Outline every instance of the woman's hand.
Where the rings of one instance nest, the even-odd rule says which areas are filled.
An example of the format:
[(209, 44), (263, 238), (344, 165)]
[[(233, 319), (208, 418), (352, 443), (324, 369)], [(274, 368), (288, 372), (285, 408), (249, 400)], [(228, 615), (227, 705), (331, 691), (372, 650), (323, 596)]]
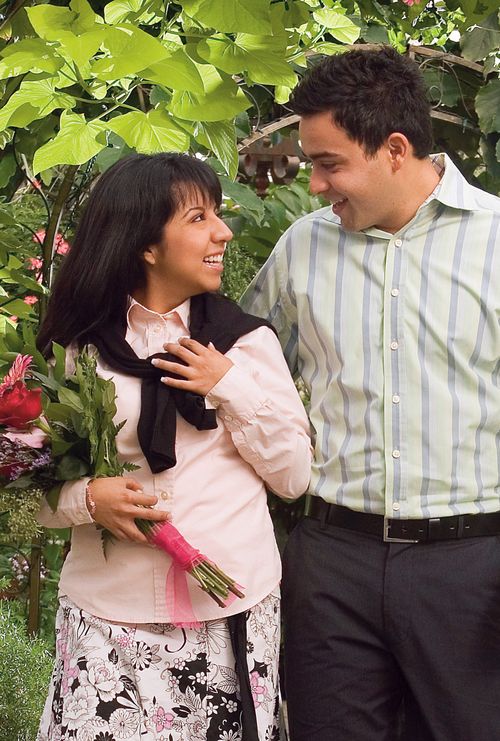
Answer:
[(167, 343), (163, 346), (167, 352), (177, 356), (187, 364), (185, 365), (156, 358), (151, 361), (158, 368), (179, 375), (183, 379), (176, 379), (168, 377), (162, 378), (162, 382), (169, 386), (193, 392), (205, 396), (221, 379), (233, 365), (232, 361), (214, 347), (210, 342), (207, 348), (200, 343), (189, 338), (181, 338), (178, 343)]
[(91, 480), (88, 485), (88, 490), (95, 505), (95, 510), (93, 516), (94, 521), (109, 531), (119, 540), (128, 540), (147, 544), (147, 538), (137, 527), (133, 518), (140, 518), (158, 522), (162, 522), (169, 519), (169, 512), (146, 508), (156, 505), (158, 498), (144, 493), (140, 484), (131, 478), (121, 477), (104, 477)]

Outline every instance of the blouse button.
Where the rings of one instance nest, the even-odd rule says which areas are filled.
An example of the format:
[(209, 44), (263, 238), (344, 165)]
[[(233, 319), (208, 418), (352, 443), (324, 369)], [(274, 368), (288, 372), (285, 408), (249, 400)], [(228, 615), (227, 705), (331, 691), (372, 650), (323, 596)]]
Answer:
[(169, 499), (170, 498), (170, 494), (169, 493), (165, 491), (161, 491), (160, 494), (161, 499), (165, 501)]

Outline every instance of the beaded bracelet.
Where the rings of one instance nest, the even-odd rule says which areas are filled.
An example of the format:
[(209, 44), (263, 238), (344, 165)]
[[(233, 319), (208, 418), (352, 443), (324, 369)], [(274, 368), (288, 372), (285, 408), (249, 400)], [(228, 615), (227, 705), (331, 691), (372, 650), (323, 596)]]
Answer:
[(87, 482), (85, 490), (86, 502), (88, 511), (93, 521), (95, 519), (96, 505), (90, 490), (90, 485), (95, 479), (91, 479)]

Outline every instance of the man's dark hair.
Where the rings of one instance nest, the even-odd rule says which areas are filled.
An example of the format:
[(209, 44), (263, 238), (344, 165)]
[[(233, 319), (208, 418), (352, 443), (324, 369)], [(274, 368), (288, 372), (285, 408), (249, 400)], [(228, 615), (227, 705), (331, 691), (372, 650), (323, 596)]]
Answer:
[(417, 158), (422, 159), (430, 153), (433, 144), (429, 102), (423, 77), (417, 65), (388, 46), (384, 46), (377, 50), (354, 50), (324, 59), (316, 66), (309, 70), (293, 92), (290, 104), (294, 112), (302, 116), (331, 111), (334, 122), (363, 147), (367, 155), (374, 155), (392, 132), (400, 132), (407, 137)]

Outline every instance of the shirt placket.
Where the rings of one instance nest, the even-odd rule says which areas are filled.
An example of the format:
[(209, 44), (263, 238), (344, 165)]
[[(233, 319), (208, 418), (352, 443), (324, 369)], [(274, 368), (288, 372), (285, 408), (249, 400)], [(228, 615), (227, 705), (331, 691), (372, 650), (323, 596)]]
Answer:
[(402, 481), (403, 454), (402, 427), (402, 408), (403, 402), (400, 384), (404, 350), (404, 338), (402, 334), (402, 305), (403, 299), (402, 288), (404, 236), (395, 235), (390, 241), (388, 246), (384, 280), (384, 311), (383, 334), (384, 362), (384, 424), (386, 480), (385, 499), (385, 513), (388, 518), (407, 517), (407, 504)]

